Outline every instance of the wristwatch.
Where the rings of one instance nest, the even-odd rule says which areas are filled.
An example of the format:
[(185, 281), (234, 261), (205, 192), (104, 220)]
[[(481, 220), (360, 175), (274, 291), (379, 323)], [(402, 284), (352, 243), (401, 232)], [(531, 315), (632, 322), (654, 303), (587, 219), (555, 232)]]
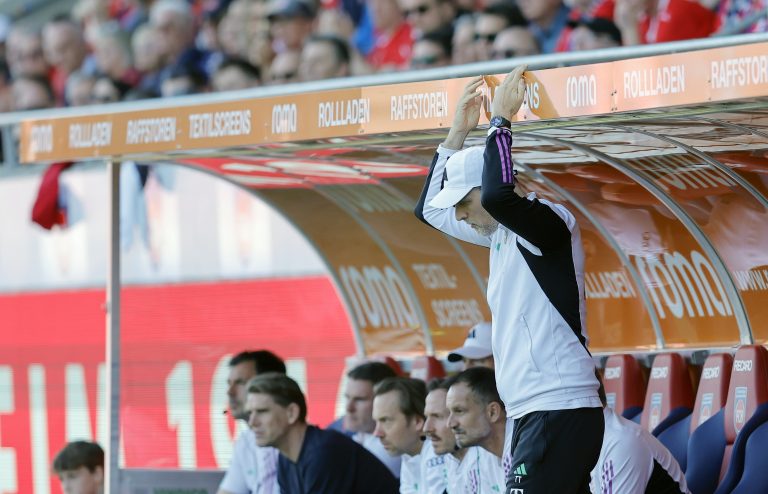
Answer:
[(494, 127), (501, 128), (507, 128), (507, 129), (511, 128), (511, 121), (501, 116), (493, 116), (490, 120), (490, 125)]

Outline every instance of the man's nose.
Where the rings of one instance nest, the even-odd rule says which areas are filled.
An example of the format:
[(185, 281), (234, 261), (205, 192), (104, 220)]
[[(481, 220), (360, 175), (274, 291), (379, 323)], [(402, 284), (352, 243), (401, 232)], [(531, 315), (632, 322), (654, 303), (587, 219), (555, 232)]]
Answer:
[(455, 210), (455, 217), (457, 221), (461, 221), (465, 220), (467, 215), (465, 209), (456, 207)]

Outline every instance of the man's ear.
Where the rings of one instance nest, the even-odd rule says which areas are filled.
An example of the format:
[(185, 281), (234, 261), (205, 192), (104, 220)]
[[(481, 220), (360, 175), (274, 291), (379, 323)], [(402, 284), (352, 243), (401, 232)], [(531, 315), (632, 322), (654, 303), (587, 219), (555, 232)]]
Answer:
[(495, 423), (501, 420), (506, 420), (505, 411), (503, 407), (499, 403), (495, 402), (490, 402), (486, 408), (486, 412), (491, 423)]
[(298, 404), (294, 403), (290, 403), (286, 408), (287, 419), (289, 424), (294, 424), (298, 421), (300, 413), (300, 408)]
[(413, 422), (414, 427), (421, 433), (422, 430), (425, 422), (425, 418), (419, 415), (414, 415), (408, 420)]
[(93, 472), (93, 474), (96, 478), (97, 482), (102, 483), (104, 482), (104, 470), (102, 466), (96, 466)]

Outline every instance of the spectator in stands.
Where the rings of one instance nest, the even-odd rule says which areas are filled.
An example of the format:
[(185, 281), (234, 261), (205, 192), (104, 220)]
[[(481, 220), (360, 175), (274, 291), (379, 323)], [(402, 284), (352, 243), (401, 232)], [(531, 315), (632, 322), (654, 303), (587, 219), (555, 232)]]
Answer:
[(463, 448), (478, 446), (482, 449), (479, 456), (478, 467), (481, 481), (489, 483), (480, 492), (505, 492), (506, 478), (511, 462), (511, 438), (512, 427), (511, 420), (508, 432), (505, 407), (498, 393), (493, 370), (485, 367), (476, 367), (464, 371), (448, 382), (449, 389), (446, 396), (446, 403), (450, 412), (449, 425), (454, 432), (456, 444)]
[(257, 444), (262, 447), (270, 446), (279, 450), (278, 479), (281, 492), (296, 494), (310, 494), (397, 493), (398, 482), (388, 469), (367, 450), (343, 434), (332, 430), (323, 430), (306, 423), (307, 408), (305, 398), (297, 383), (285, 375), (270, 372), (249, 380), (246, 408), (250, 413), (249, 424), (255, 435)]
[(96, 77), (79, 71), (77, 71), (70, 74), (67, 80), (65, 91), (65, 102), (67, 106), (75, 107), (88, 105), (92, 103), (92, 99), (93, 89), (96, 81)]
[(141, 78), (139, 72), (134, 68), (129, 35), (115, 23), (107, 23), (101, 25), (95, 34), (94, 54), (98, 71), (114, 80), (124, 83), (132, 87), (138, 84)]
[(210, 54), (195, 47), (194, 42), (196, 34), (194, 17), (189, 3), (184, 0), (158, 0), (152, 6), (150, 12), (150, 21), (153, 28), (157, 31), (160, 41), (160, 46), (163, 52), (165, 68), (161, 72), (160, 79), (162, 84), (170, 75), (171, 71), (184, 67), (191, 72), (202, 75), (207, 78), (213, 71), (209, 64)]
[(590, 19), (582, 18), (568, 23), (573, 29), (570, 38), (570, 49), (574, 51), (590, 50), (622, 46), (621, 32), (618, 28), (611, 20), (597, 17)]
[(162, 82), (161, 87), (161, 97), (172, 97), (196, 94), (206, 91), (207, 78), (205, 74), (198, 69), (195, 65), (179, 64), (175, 64), (164, 70), (165, 77)]
[(225, 59), (219, 66), (214, 74), (212, 81), (212, 90), (218, 92), (239, 90), (257, 87), (260, 83), (260, 72), (258, 68), (243, 60), (239, 59)]
[(241, 0), (234, 0), (229, 6), (226, 13), (222, 18), (218, 24), (217, 31), (217, 38), (218, 44), (225, 57), (241, 58), (246, 54), (248, 45), (247, 16), (249, 8), (248, 3)]
[(448, 354), (447, 358), (449, 362), (455, 362), (462, 361), (465, 370), (474, 367), (487, 367), (493, 369), (494, 365), (492, 346), (492, 325), (488, 322), (481, 322), (470, 328), (468, 334), (462, 347), (453, 350)]
[(381, 362), (366, 362), (355, 367), (348, 373), (344, 391), (344, 398), (346, 403), (342, 430), (353, 433), (352, 438), (376, 456), (396, 477), (400, 476), (401, 459), (399, 455), (395, 456), (390, 455), (377, 437), (373, 435), (376, 424), (372, 416), (372, 412), (374, 396), (374, 387), (384, 379), (396, 376), (394, 370), (389, 366)]
[(141, 26), (135, 30), (131, 40), (132, 50), (132, 55), (134, 68), (142, 74), (142, 78), (137, 88), (155, 97), (160, 95), (161, 83), (161, 70), (165, 61), (163, 59), (164, 55), (161, 46), (162, 42), (158, 32), (148, 23)]
[(67, 444), (54, 458), (52, 467), (61, 482), (62, 491), (66, 494), (100, 494), (104, 492), (104, 469), (105, 457), (103, 449), (96, 442), (84, 441), (74, 441)]
[(506, 29), (497, 34), (492, 47), (492, 59), (496, 60), (509, 59), (519, 57), (538, 55), (540, 51), (538, 44), (531, 31), (525, 27), (521, 26), (513, 26)]
[(42, 47), (42, 39), (39, 33), (26, 27), (18, 26), (13, 26), (10, 31), (6, 40), (6, 55), (10, 73), (12, 78), (15, 79), (22, 77), (43, 77), (47, 78), (49, 73), (49, 67), (44, 55)]
[(424, 414), (426, 393), (426, 387), (423, 381), (417, 379), (402, 377), (393, 377), (382, 380), (374, 389), (373, 417), (376, 422), (374, 433), (380, 440), (385, 449), (393, 456), (401, 455), (400, 484), (400, 492), (441, 492), (446, 488), (442, 459), (438, 460), (432, 447), (422, 434), (425, 418)]
[(0, 14), (0, 60), (6, 60), (6, 44), (7, 38), (12, 26), (12, 22), (8, 16), (4, 14)]
[(82, 70), (89, 73), (93, 73), (95, 69), (93, 60), (86, 61), (88, 54), (88, 49), (80, 27), (67, 17), (57, 17), (47, 23), (43, 29), (43, 50), (47, 61), (53, 70), (50, 79), (55, 95), (56, 101), (63, 104), (66, 82), (71, 73), (78, 70)]
[(270, 0), (268, 11), (268, 17), (273, 43), (273, 51), (278, 54), (288, 51), (300, 51), (305, 41), (312, 32), (317, 10), (313, 0)]
[(719, 5), (717, 9), (717, 31), (719, 35), (729, 35), (746, 33), (763, 32), (768, 31), (768, 16), (765, 14), (768, 9), (768, 3), (764, 0), (724, 0), (722, 1), (712, 0), (708, 2), (700, 1), (701, 5), (707, 7), (713, 7)]
[(474, 14), (466, 14), (456, 19), (452, 40), (452, 65), (459, 65), (477, 61), (477, 51), (474, 44), (475, 28), (476, 18)]
[(349, 45), (344, 40), (332, 35), (316, 35), (309, 36), (302, 51), (299, 69), (299, 76), (302, 81), (309, 81), (347, 77), (351, 76), (350, 69), (351, 58)]
[(476, 55), (478, 61), (486, 61), (492, 59), (492, 46), (497, 35), (505, 29), (511, 26), (525, 26), (525, 22), (516, 6), (512, 3), (497, 3), (487, 6), (477, 17), (474, 27), (475, 28), (474, 35)]
[[(605, 419), (605, 431), (599, 459), (591, 474), (590, 488), (593, 493), (646, 493), (689, 494), (685, 477), (677, 461), (666, 447), (655, 437), (639, 425), (618, 415), (615, 411), (608, 407), (604, 388), (601, 381), (599, 392)], [(600, 379), (598, 372), (595, 376)]]
[(7, 65), (4, 60), (5, 59), (0, 58), (0, 113), (12, 111), (13, 107), (13, 101), (11, 88), (12, 84), (10, 73)]
[(15, 111), (24, 111), (51, 108), (55, 106), (55, 101), (53, 91), (47, 79), (40, 76), (23, 76), (14, 80), (11, 89), (12, 97)]
[(510, 121), (522, 105), (526, 89), (525, 66), (514, 68), (496, 89), (491, 105), (491, 125), (485, 145), (462, 149), (468, 133), (477, 127), (483, 100), (480, 88), (484, 81), (482, 77), (473, 78), (459, 97), (452, 126), (445, 141), (439, 146), (415, 212), (421, 221), (459, 239), (488, 248), (491, 266), (488, 285), (488, 301), (493, 317), (492, 345), (499, 388), (508, 416), (515, 419), (514, 472), (526, 465), (527, 474), (508, 477), (508, 490), (568, 493), (583, 492), (588, 488), (588, 477), (598, 458), (603, 435), (604, 421), (597, 390), (593, 359), (586, 346), (583, 288), (577, 282), (583, 275), (583, 250), (580, 231), (573, 215), (564, 206), (530, 196), (521, 196), (516, 190)]
[(447, 27), (439, 30), (425, 33), (423, 36), (414, 42), (410, 65), (411, 69), (424, 69), (451, 65), (451, 42), (453, 33), (451, 29)]
[(456, 10), (452, 0), (398, 0), (399, 6), (406, 22), (410, 25), (412, 34), (415, 39), (420, 38), (423, 34), (441, 29), (450, 26), (456, 15)]
[(433, 379), (428, 386), (428, 392), (425, 402), (425, 419), (423, 431), (431, 443), (434, 453), (444, 459), (444, 470), (447, 487), (447, 492), (453, 493), (478, 492), (471, 488), (471, 479), (477, 479), (479, 472), (471, 473), (479, 453), (476, 447), (464, 448), (457, 446), (454, 434), (449, 424), (450, 411), (447, 406), (446, 399), (449, 383), (448, 379)]
[(523, 15), (529, 22), (529, 28), (533, 33), (541, 49), (542, 53), (554, 53), (562, 31), (565, 27), (569, 17), (569, 8), (563, 4), (562, 0), (518, 0), (518, 5)]
[(373, 25), (373, 48), (367, 55), (367, 60), (375, 70), (389, 70), (407, 67), (410, 59), (413, 39), (410, 26), (404, 19), (396, 0), (370, 0), (367, 5), (370, 10), (370, 14)]
[(623, 44), (627, 46), (639, 44), (648, 44), (707, 37), (716, 30), (717, 16), (714, 11), (698, 1), (684, 0), (671, 0), (663, 2), (656, 0), (616, 0), (613, 15), (613, 20), (621, 31)]
[[(247, 494), (251, 493), (268, 494), (276, 494), (279, 490), (277, 483), (277, 451), (272, 448), (263, 448), (258, 446), (253, 431), (248, 430), (241, 433), (235, 443), (231, 463), (219, 487), (218, 494)], [(257, 375), (268, 373), (285, 373), (285, 364), (278, 356), (266, 350), (240, 352), (230, 359), (227, 381), (227, 393), (229, 405), (229, 413), (234, 420), (249, 421), (249, 413), (245, 406), (248, 396), (248, 382)]]
[(291, 51), (277, 54), (271, 64), (269, 71), (269, 79), (267, 83), (270, 85), (278, 85), (292, 83), (298, 81), (300, 58), (300, 53)]

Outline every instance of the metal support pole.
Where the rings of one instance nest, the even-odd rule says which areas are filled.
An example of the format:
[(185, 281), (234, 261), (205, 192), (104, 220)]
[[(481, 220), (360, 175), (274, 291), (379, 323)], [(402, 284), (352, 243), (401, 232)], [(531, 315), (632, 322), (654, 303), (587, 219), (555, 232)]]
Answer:
[(105, 446), (105, 492), (115, 494), (119, 493), (120, 477), (119, 465), (120, 451), (120, 272), (120, 192), (119, 188), (120, 164), (114, 161), (107, 161), (110, 205), (108, 219), (109, 242), (108, 247), (108, 264), (106, 293), (107, 297), (106, 309), (107, 313), (106, 326), (106, 385), (107, 407), (106, 427), (110, 438)]

